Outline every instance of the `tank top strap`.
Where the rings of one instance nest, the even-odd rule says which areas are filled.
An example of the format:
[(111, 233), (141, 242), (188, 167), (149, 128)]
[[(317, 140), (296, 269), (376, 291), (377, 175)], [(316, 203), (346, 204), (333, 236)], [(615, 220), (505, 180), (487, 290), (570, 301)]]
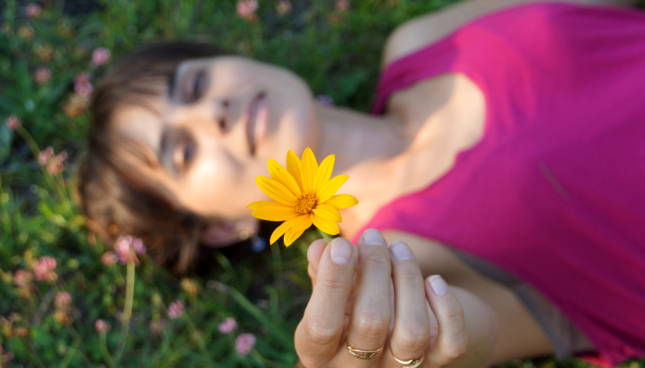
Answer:
[[(483, 16), (471, 21), (440, 40), (429, 44), (416, 51), (402, 57), (387, 66), (380, 77), (373, 106), (371, 111), (374, 115), (384, 113), (388, 100), (392, 93), (404, 89), (417, 82), (437, 76), (444, 73), (458, 73), (466, 76), (477, 85), (485, 96), (487, 101), (487, 116), (496, 120), (506, 120), (510, 117), (516, 117), (518, 112), (531, 116), (535, 112), (537, 95), (543, 85), (541, 76), (550, 73), (560, 65), (561, 59), (553, 60), (553, 48), (569, 47), (556, 39), (558, 35), (542, 31), (544, 27), (568, 8), (565, 4), (551, 3), (539, 3), (515, 6)], [(521, 34), (528, 33), (538, 35), (530, 40), (515, 34), (519, 29)]]
[(392, 62), (387, 66), (381, 75), (378, 83), (375, 102), (370, 111), (374, 114), (381, 114), (385, 109), (388, 99), (392, 93), (405, 88), (421, 80), (428, 79), (441, 74), (452, 71), (457, 59), (459, 58), (459, 52), (452, 41), (452, 37), (447, 37), (437, 42), (426, 46), (421, 49)]

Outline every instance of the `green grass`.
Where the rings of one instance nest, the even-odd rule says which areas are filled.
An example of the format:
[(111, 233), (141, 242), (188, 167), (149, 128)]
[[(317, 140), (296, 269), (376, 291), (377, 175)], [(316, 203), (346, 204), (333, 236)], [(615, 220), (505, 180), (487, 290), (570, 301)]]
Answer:
[[(197, 285), (196, 294), (142, 255), (140, 265), (128, 269), (125, 265), (103, 266), (99, 257), (110, 248), (88, 235), (84, 221), (73, 201), (75, 171), (83, 152), (90, 121), (82, 106), (70, 111), (75, 76), (86, 71), (95, 82), (109, 66), (91, 66), (91, 52), (99, 46), (110, 49), (114, 60), (143, 43), (165, 40), (189, 39), (210, 41), (227, 50), (292, 69), (308, 82), (315, 94), (332, 95), (336, 103), (366, 111), (372, 99), (378, 75), (381, 49), (388, 32), (409, 18), (445, 7), (453, 1), (391, 0), (352, 1), (347, 12), (336, 11), (333, 1), (293, 0), (293, 10), (287, 15), (278, 15), (273, 1), (261, 1), (255, 23), (236, 16), (234, 0), (119, 0), (103, 1), (100, 10), (76, 18), (65, 15), (59, 1), (50, 1), (39, 17), (32, 19), (25, 16), (25, 3), (6, 0), (0, 10), (0, 123), (13, 113), (22, 119), (22, 127), (14, 131), (0, 124), (0, 344), (13, 358), (9, 364), (18, 367), (89, 367), (100, 366), (175, 367), (293, 367), (297, 361), (291, 337), (309, 297), (310, 288), (306, 268), (307, 237), (288, 249), (277, 245), (263, 254), (254, 254), (233, 266), (221, 253), (214, 256), (220, 271), (189, 279)], [(53, 256), (57, 261), (55, 281), (33, 281), (21, 287), (16, 286), (16, 271), (32, 269), (35, 261), (44, 256)], [(63, 172), (53, 175), (37, 162), (38, 152), (48, 146), (68, 153)], [(574, 358), (557, 364), (551, 359), (513, 362), (504, 367), (587, 367)], [(235, 335), (247, 332), (257, 336), (257, 344), (252, 353), (243, 357), (234, 350)], [(217, 326), (226, 317), (234, 317), (240, 326), (232, 335), (219, 333)], [(167, 306), (175, 300), (185, 301), (186, 311), (179, 319), (168, 318)], [(39, 86), (32, 75), (40, 65), (51, 69), (51, 80)], [(70, 292), (73, 302), (67, 307), (56, 306), (55, 297), (58, 292)], [(93, 325), (98, 318), (109, 322), (113, 328), (106, 334), (97, 333)], [(166, 323), (160, 333), (150, 332), (150, 323)], [(643, 367), (643, 363), (634, 362), (628, 368)]]

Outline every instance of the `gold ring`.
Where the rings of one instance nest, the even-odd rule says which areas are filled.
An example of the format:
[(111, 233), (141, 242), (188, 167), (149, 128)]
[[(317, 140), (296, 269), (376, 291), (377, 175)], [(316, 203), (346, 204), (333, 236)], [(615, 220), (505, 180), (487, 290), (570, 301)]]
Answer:
[(417, 359), (403, 360), (399, 359), (394, 356), (393, 356), (395, 360), (399, 363), (403, 365), (402, 368), (416, 368), (420, 366), (423, 362), (424, 360), (424, 356), (421, 356), (421, 357)]
[(374, 358), (380, 354), (383, 348), (383, 346), (375, 350), (363, 350), (352, 348), (349, 344), (347, 347), (349, 353), (353, 356), (360, 359), (365, 360), (369, 360)]

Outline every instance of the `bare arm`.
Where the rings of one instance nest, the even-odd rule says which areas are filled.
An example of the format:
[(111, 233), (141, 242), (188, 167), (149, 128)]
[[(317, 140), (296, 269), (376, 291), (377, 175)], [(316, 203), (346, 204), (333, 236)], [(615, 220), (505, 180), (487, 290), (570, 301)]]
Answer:
[[(475, 359), (492, 347), (488, 344), (494, 342), (489, 362), (491, 366), (512, 360), (553, 354), (555, 350), (545, 332), (513, 291), (502, 285), (482, 275), (462, 262), (445, 245), (407, 233), (395, 231), (387, 231), (383, 234), (388, 241), (401, 240), (407, 243), (414, 253), (423, 275), (441, 274), (451, 286), (463, 307), (468, 332), (471, 337), (470, 347), (479, 351), (469, 351), (470, 357), (465, 356), (456, 361), (450, 367), (467, 367), (469, 362), (475, 366), (470, 359)], [(495, 322), (493, 326), (489, 325), (491, 321)]]
[(640, 0), (469, 0), (455, 5), (438, 12), (418, 17), (401, 25), (389, 36), (384, 49), (383, 62), (384, 66), (401, 57), (411, 53), (426, 45), (437, 41), (451, 33), (463, 25), (476, 18), (501, 9), (515, 5), (539, 1), (559, 1), (591, 5), (624, 6), (635, 6)]

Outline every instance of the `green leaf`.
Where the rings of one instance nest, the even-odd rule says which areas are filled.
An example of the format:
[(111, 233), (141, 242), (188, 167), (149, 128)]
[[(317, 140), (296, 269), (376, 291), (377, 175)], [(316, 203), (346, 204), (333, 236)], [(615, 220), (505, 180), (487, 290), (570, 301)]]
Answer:
[(11, 144), (13, 136), (13, 132), (4, 124), (4, 118), (0, 123), (0, 165), (2, 165), (9, 156), (10, 152)]

